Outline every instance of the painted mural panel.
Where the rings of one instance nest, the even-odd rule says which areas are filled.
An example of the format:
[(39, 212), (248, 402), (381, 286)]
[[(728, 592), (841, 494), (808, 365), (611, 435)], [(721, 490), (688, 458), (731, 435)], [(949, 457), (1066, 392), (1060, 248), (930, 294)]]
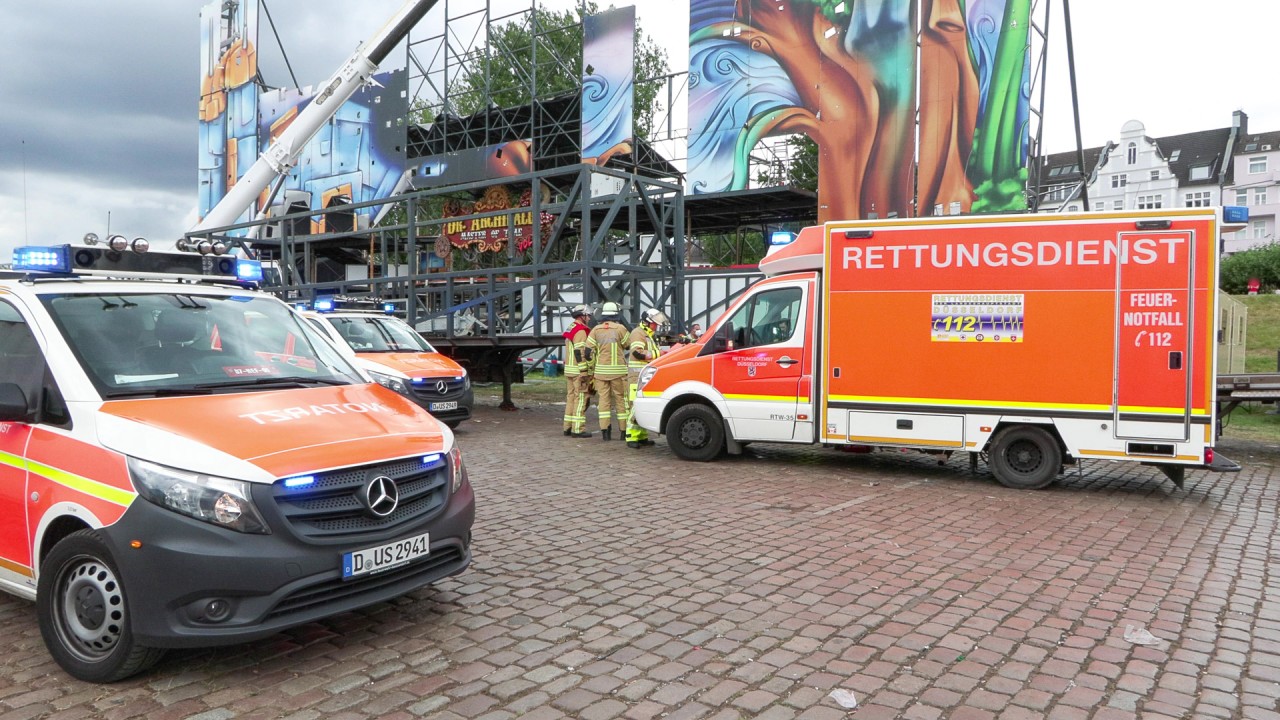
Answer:
[[(404, 117), (407, 113), (407, 73), (403, 68), (374, 74), (372, 84), (357, 91), (317, 133), (308, 143), (288, 177), (284, 187), (289, 197), (307, 203), (310, 209), (317, 210), (344, 203), (357, 203), (390, 196), (396, 189), (406, 169)], [(279, 89), (262, 94), (258, 132), (264, 147), (269, 145), (313, 99), (314, 89), (309, 86), (302, 89)], [(372, 207), (357, 211), (361, 227), (367, 227), (380, 208)], [(346, 227), (326, 227), (323, 218), (317, 217), (312, 224), (312, 232), (342, 232)]]
[[(1027, 30), (1030, 0), (969, 0), (944, 0), (691, 0), (688, 192), (705, 194), (747, 188), (750, 153), (767, 137), (803, 133), (819, 144), (819, 220), (932, 214), (937, 207), (978, 212), (1025, 208), (1018, 177), (1025, 177)], [(918, 195), (914, 172), (917, 158), (920, 172)]]
[(633, 138), (635, 14), (633, 5), (584, 17), (584, 28), (581, 138), (583, 163), (604, 164), (612, 155), (630, 153)]
[(1029, 52), (1030, 0), (922, 0), (921, 53), (919, 207), (920, 215), (1022, 211), (1027, 207), (1025, 195), (1029, 106)]
[[(200, 15), (200, 73), (198, 172), (198, 212), (202, 218), (245, 173), (260, 154), (257, 136), (258, 89), (253, 81), (257, 74), (258, 0), (237, 0), (230, 2), (215, 0), (202, 8)], [(251, 211), (247, 211), (239, 220), (251, 220)]]
[[(217, 204), (269, 146), (313, 99), (312, 87), (262, 91), (254, 80), (258, 73), (256, 48), (259, 0), (219, 0), (208, 4), (201, 12), (201, 76), (199, 160), (199, 213), (202, 217)], [(396, 190), (406, 168), (404, 119), (408, 106), (407, 72), (402, 68), (374, 74), (371, 84), (357, 91), (307, 144), (274, 203), (286, 206), (304, 204), (311, 209), (322, 209), (334, 204), (362, 202), (388, 196)], [(266, 191), (253, 207), (246, 209), (237, 222), (249, 222), (268, 198)], [(366, 228), (380, 207), (358, 210), (358, 225)], [(341, 231), (358, 228), (325, 228), (322, 219), (312, 222), (312, 232)]]

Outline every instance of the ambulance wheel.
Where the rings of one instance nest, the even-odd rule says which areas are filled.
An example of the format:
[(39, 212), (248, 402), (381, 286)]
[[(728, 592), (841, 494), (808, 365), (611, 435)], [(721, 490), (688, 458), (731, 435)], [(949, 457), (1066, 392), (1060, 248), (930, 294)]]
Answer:
[(715, 410), (707, 406), (695, 403), (683, 406), (675, 411), (669, 419), (665, 433), (669, 445), (677, 457), (686, 460), (704, 462), (717, 458), (724, 449), (724, 433), (722, 419)]
[(1061, 451), (1054, 437), (1042, 428), (1031, 426), (1015, 426), (1003, 430), (994, 440), (989, 458), (989, 463), (997, 480), (1004, 486), (1017, 489), (1038, 489), (1046, 487), (1056, 479), (1062, 464)]
[(120, 582), (118, 570), (107, 547), (96, 531), (87, 529), (73, 533), (57, 543), (42, 562), (37, 591), (37, 611), (40, 630), (46, 645), (55, 660), (68, 674), (83, 681), (103, 683), (117, 681), (135, 674), (151, 666), (164, 654), (164, 650), (139, 646), (133, 637), (124, 588)]

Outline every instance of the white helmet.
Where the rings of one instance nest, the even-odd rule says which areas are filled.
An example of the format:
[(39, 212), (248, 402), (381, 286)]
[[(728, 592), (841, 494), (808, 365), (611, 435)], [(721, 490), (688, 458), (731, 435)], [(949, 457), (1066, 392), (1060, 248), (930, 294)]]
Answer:
[(617, 303), (611, 302), (606, 302), (602, 305), (601, 312), (601, 316), (616, 316), (620, 314), (620, 307)]
[(576, 305), (571, 311), (571, 316), (575, 318), (582, 316), (590, 316), (590, 310), (584, 305)]
[(661, 311), (652, 308), (644, 310), (640, 318), (645, 322), (661, 326), (669, 324), (669, 318)]

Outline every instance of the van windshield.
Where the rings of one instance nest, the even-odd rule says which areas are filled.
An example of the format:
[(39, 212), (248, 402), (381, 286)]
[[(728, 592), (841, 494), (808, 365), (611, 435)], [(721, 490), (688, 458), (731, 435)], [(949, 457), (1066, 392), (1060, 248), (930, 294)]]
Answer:
[(435, 353), (435, 349), (406, 323), (394, 317), (372, 316), (326, 316), (326, 320), (334, 326), (340, 336), (357, 352), (420, 352)]
[(180, 293), (102, 294), (71, 293), (44, 295), (41, 300), (95, 387), (104, 398), (205, 393), (286, 386), (363, 383), (359, 373), (284, 304), (273, 298), (255, 295), (231, 296)]

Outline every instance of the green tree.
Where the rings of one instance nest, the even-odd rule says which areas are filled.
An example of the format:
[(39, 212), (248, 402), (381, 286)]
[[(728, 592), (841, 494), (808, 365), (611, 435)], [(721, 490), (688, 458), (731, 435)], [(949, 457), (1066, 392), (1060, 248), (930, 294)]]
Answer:
[(1280, 243), (1273, 242), (1266, 245), (1234, 254), (1222, 262), (1220, 269), (1220, 288), (1231, 294), (1246, 294), (1249, 280), (1255, 278), (1260, 281), (1262, 292), (1269, 292), (1280, 287)]
[[(573, 10), (558, 11), (537, 7), (519, 19), (491, 28), (488, 56), (474, 58), (464, 66), (450, 89), (451, 110), (460, 115), (468, 115), (483, 109), (489, 102), (505, 108), (531, 103), (531, 88), (535, 88), (538, 98), (576, 90), (581, 87), (583, 35), (583, 17), (598, 13), (598, 5), (592, 0)], [(648, 136), (658, 115), (659, 97), (665, 85), (655, 79), (668, 73), (667, 52), (637, 27), (634, 71), (636, 80), (634, 109), (635, 133), (641, 137)]]
[(783, 168), (771, 167), (758, 174), (756, 179), (759, 186), (773, 186), (786, 185), (816, 192), (818, 185), (818, 173), (819, 149), (817, 143), (806, 135), (794, 135), (785, 139), (788, 150), (788, 162)]

